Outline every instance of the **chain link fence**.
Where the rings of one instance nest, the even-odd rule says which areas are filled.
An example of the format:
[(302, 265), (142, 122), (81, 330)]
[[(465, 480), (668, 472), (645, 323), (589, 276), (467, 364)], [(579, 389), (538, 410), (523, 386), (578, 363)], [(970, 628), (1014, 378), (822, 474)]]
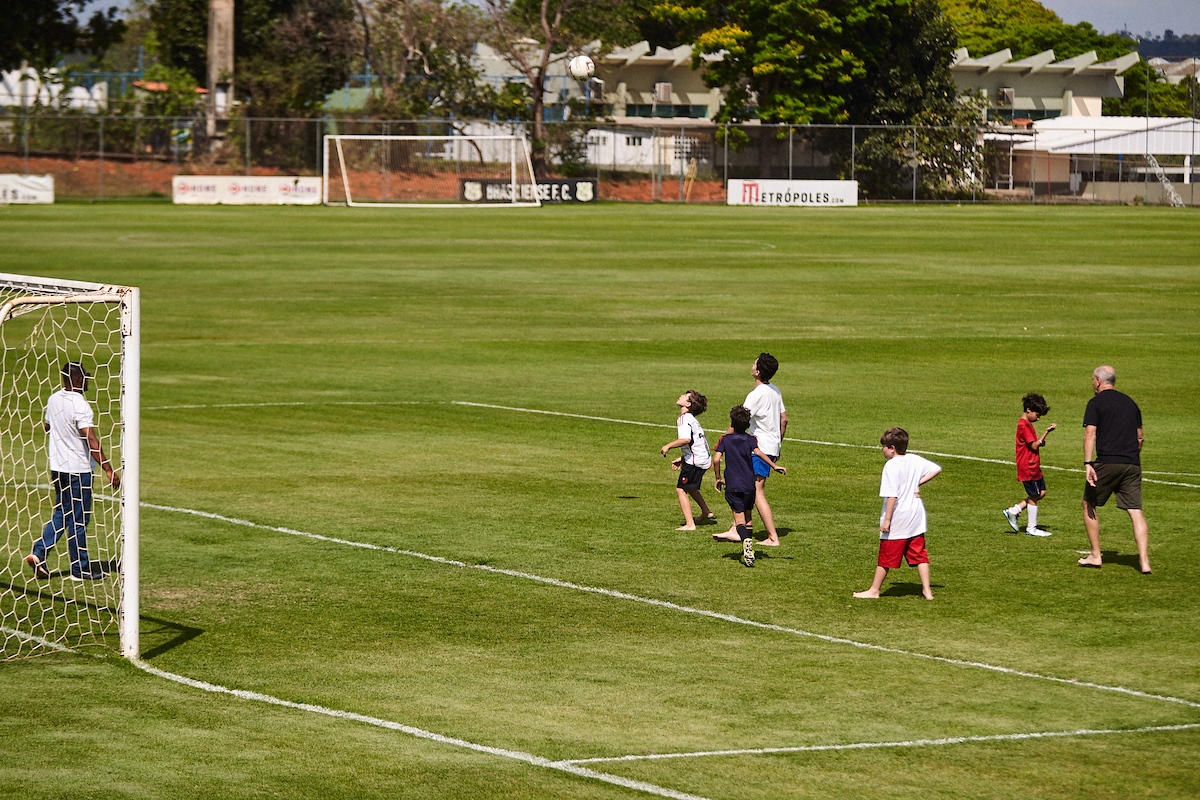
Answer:
[[(860, 202), (964, 202), (1145, 204), (1198, 205), (1195, 181), (1200, 177), (1200, 120), (1186, 120), (1164, 152), (1103, 153), (1095, 130), (1082, 128), (1070, 148), (1043, 146), (1035, 131), (996, 127), (720, 125), (699, 121), (620, 124), (585, 119), (545, 124), (545, 159), (552, 177), (595, 177), (601, 201), (723, 203), (729, 179), (857, 180)], [(0, 173), (53, 174), (59, 198), (88, 200), (169, 199), (174, 175), (321, 175), (325, 134), (470, 135), (528, 133), (528, 124), (454, 120), (416, 121), (339, 118), (236, 118), (212, 127), (203, 119), (59, 113), (0, 114)]]

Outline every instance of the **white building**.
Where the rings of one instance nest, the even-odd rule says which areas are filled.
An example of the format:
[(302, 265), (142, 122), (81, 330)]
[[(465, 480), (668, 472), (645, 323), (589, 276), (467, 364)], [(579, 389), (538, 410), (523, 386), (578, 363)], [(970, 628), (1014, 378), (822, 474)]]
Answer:
[(0, 106), (29, 108), (35, 105), (72, 108), (94, 113), (107, 109), (107, 83), (103, 81), (97, 82), (90, 90), (81, 86), (75, 86), (65, 90), (56, 70), (52, 69), (47, 72), (45, 81), (33, 68), (25, 67), (17, 70), (0, 72)]

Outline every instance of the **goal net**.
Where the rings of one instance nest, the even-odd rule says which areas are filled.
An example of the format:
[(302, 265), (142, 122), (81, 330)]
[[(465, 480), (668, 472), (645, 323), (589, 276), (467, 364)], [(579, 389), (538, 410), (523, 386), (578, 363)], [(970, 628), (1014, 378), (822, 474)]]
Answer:
[(407, 207), (485, 206), (534, 207), (541, 205), (525, 140), (517, 136), (413, 136), (391, 135), (331, 135), (324, 138), (324, 202), (328, 205)]
[[(0, 476), (4, 483), (0, 523), (0, 635), (6, 660), (67, 648), (99, 645), (135, 658), (138, 653), (139, 320), (138, 289), (0, 273)], [(55, 431), (75, 430), (87, 420), (81, 404), (90, 410), (94, 437), (120, 481), (114, 489), (84, 436), (74, 443), (50, 442)], [(48, 402), (56, 419), (51, 433), (45, 430)], [(54, 446), (57, 471), (51, 473), (50, 450)], [(72, 393), (51, 401), (52, 395), (65, 390)], [(75, 461), (62, 460), (73, 449)], [(91, 472), (77, 471), (90, 462)]]

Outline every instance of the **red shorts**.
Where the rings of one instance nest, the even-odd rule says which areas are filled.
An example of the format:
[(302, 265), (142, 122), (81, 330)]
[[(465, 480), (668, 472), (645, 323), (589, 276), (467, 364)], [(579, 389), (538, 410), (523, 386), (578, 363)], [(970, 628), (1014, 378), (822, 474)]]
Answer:
[(910, 566), (930, 563), (925, 545), (925, 535), (919, 535), (913, 538), (880, 540), (878, 559), (878, 566), (888, 569), (898, 568), (901, 564), (901, 557), (905, 557)]

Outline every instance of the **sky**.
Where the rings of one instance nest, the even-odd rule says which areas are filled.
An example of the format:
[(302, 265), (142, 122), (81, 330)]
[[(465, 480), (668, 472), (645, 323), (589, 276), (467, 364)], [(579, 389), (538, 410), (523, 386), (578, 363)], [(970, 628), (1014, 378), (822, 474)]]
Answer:
[(1073, 24), (1083, 21), (1089, 22), (1101, 32), (1110, 33), (1126, 29), (1137, 34), (1151, 33), (1159, 38), (1167, 28), (1178, 34), (1200, 34), (1200, 0), (1040, 0), (1044, 6), (1056, 12), (1066, 23)]

